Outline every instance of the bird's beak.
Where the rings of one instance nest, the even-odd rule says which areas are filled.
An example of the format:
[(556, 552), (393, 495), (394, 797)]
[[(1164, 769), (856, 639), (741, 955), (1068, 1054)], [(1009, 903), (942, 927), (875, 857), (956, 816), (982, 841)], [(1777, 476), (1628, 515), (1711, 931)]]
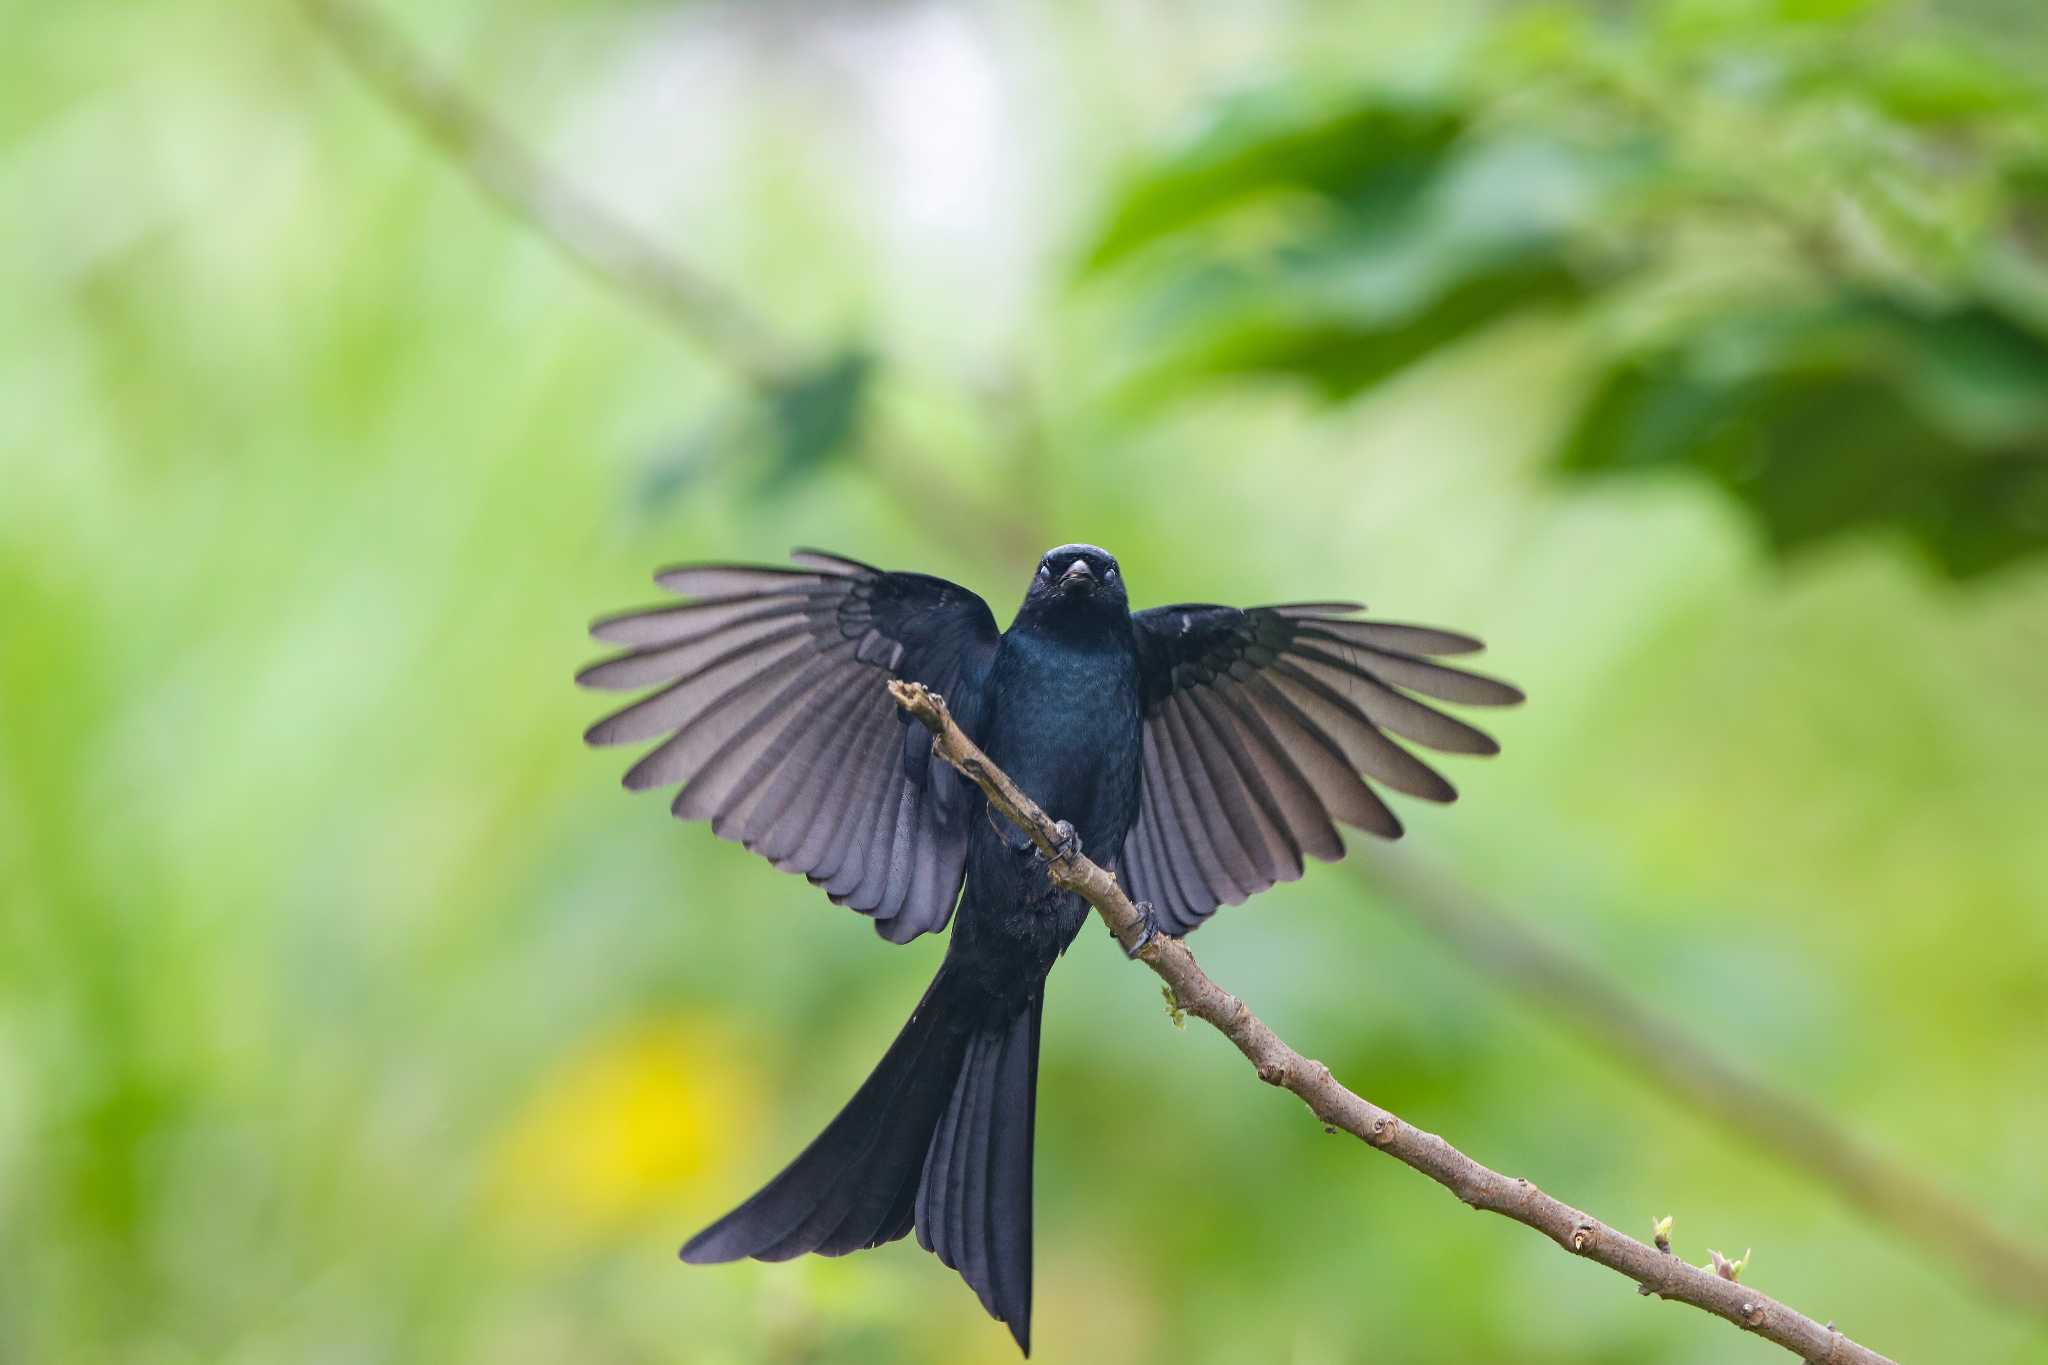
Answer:
[(1092, 570), (1084, 559), (1078, 557), (1072, 560), (1060, 577), (1060, 586), (1064, 589), (1072, 589), (1093, 585), (1094, 575)]

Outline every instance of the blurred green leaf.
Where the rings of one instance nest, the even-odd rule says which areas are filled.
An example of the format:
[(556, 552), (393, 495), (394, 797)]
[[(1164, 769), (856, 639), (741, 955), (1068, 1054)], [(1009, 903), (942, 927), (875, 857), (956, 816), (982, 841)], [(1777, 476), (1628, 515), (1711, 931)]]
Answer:
[(1082, 274), (1131, 259), (1112, 287), (1128, 288), (1126, 347), (1106, 372), (1114, 399), (1145, 406), (1211, 388), (1218, 379), (1290, 378), (1330, 401), (1344, 400), (1506, 318), (1561, 306), (1590, 310), (1596, 396), (1558, 462), (1571, 470), (1690, 467), (1708, 472), (1760, 518), (1774, 546), (1786, 550), (1864, 527), (1902, 531), (1954, 576), (1983, 572), (2043, 546), (2039, 469), (2048, 440), (2048, 273), (2040, 159), (2048, 137), (2048, 104), (2024, 61), (1962, 27), (1891, 43), (1894, 9), (1860, 0), (1686, 0), (1636, 24), (1597, 22), (1578, 7), (1555, 7), (1503, 29), (1494, 48), (1446, 73), (1435, 100), (1367, 94), (1333, 109), (1277, 93), (1234, 100), (1203, 136), (1161, 158), (1115, 197)]
[(1295, 212), (1297, 223), (1278, 246), (1251, 254), (1201, 232), (1186, 234), (1185, 254), (1201, 263), (1184, 265), (1137, 310), (1136, 366), (1118, 386), (1123, 399), (1141, 404), (1168, 399), (1209, 377), (1256, 375), (1300, 379), (1329, 400), (1345, 397), (1513, 312), (1581, 298), (1584, 284), (1567, 251), (1568, 234), (1611, 169), (1553, 142), (1503, 139), (1437, 147), (1426, 160), (1412, 155), (1388, 161), (1371, 151), (1344, 181), (1343, 195)]
[(1424, 185), (1466, 123), (1461, 113), (1441, 103), (1374, 93), (1336, 110), (1311, 111), (1281, 88), (1245, 96), (1222, 107), (1205, 130), (1186, 145), (1134, 176), (1114, 198), (1092, 247), (1084, 254), (1083, 275), (1100, 271), (1168, 237), (1261, 201), (1301, 192), (1348, 201), (1399, 197)]
[(768, 408), (774, 455), (760, 486), (763, 492), (778, 492), (815, 474), (830, 461), (852, 449), (859, 439), (869, 386), (875, 369), (873, 356), (864, 349), (850, 346), (788, 381), (769, 398)]
[(1680, 467), (1710, 476), (1756, 517), (1774, 546), (1789, 551), (1845, 533), (1884, 529), (1908, 536), (1954, 577), (1981, 573), (2048, 546), (2048, 341), (1982, 302), (1922, 313), (1885, 298), (1849, 298), (1814, 310), (1725, 318), (1663, 348), (1622, 361), (1604, 380), (1558, 457), (1561, 468), (1579, 473)]
[(1124, 400), (1142, 405), (1184, 393), (1204, 378), (1261, 376), (1302, 380), (1330, 401), (1355, 394), (1399, 369), (1520, 308), (1578, 297), (1579, 281), (1555, 256), (1535, 252), (1461, 263), (1462, 268), (1417, 277), (1418, 288), (1389, 311), (1348, 310), (1306, 288), (1278, 298), (1253, 287), (1233, 290), (1234, 297), (1124, 385)]
[(1862, 72), (1862, 82), (1885, 112), (1907, 123), (1937, 125), (2040, 107), (2043, 87), (1978, 50), (1953, 43), (1922, 43), (1898, 46)]

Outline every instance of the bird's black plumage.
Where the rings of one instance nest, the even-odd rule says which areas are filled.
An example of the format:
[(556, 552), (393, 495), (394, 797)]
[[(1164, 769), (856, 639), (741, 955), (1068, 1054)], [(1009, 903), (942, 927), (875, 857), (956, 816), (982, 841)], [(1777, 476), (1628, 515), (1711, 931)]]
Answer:
[(1087, 853), (1115, 869), (1167, 933), (1189, 933), (1216, 909), (1301, 874), (1304, 857), (1341, 858), (1340, 824), (1398, 838), (1402, 827), (1368, 781), (1434, 802), (1454, 799), (1452, 787), (1390, 735), (1447, 752), (1494, 753), (1493, 740), (1420, 699), (1498, 706), (1521, 700), (1510, 685), (1431, 661), (1481, 647), (1463, 634), (1363, 619), (1353, 603), (1307, 603), (1248, 609), (1192, 604), (1131, 613), (1116, 560), (1096, 546), (1068, 544), (1044, 556), (1012, 626), (1000, 634), (985, 602), (957, 584), (801, 550), (792, 569), (689, 565), (656, 576), (689, 601), (599, 620), (592, 633), (627, 649), (578, 675), (585, 686), (655, 690), (590, 729), (594, 745), (661, 739), (625, 776), (628, 788), (682, 785), (672, 808), (824, 887), (896, 943), (942, 927), (959, 907), (943, 966), (879, 1065), (817, 1139), (765, 1188), (683, 1247), (688, 1262), (846, 1253), (916, 1233), (1029, 1351), (1033, 1115), (1045, 979), (1086, 918), (1086, 903), (1053, 887), (1030, 842), (941, 760), (880, 686), (885, 676), (920, 681), (945, 695), (961, 727), (1043, 808), (1071, 824)]

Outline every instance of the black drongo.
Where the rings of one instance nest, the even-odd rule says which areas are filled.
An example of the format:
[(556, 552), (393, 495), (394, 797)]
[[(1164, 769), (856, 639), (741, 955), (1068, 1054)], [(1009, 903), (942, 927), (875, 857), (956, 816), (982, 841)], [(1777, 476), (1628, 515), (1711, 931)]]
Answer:
[(934, 576), (880, 570), (834, 555), (799, 550), (793, 568), (687, 565), (656, 576), (687, 601), (599, 620), (592, 634), (626, 650), (582, 672), (579, 682), (604, 689), (657, 689), (589, 730), (593, 745), (661, 739), (625, 776), (629, 789), (682, 785), (672, 808), (819, 885), (897, 944), (957, 919), (942, 967), (879, 1065), (817, 1139), (764, 1188), (682, 1248), (691, 1263), (844, 1254), (917, 1232), (920, 1243), (959, 1273), (1029, 1354), (1034, 1097), (1045, 978), (1083, 923), (1087, 905), (1053, 886), (1030, 840), (986, 808), (978, 790), (931, 754), (928, 734), (901, 714), (881, 683), (886, 676), (918, 681), (945, 695), (959, 724), (1043, 809), (1071, 824), (1085, 852), (1114, 870), (1160, 932), (1185, 935), (1221, 906), (1301, 875), (1304, 857), (1341, 858), (1340, 824), (1393, 839), (1402, 826), (1367, 781), (1431, 801), (1453, 800), (1453, 787), (1390, 736), (1451, 753), (1494, 753), (1489, 736), (1415, 698), (1498, 706), (1522, 699), (1513, 686), (1429, 660), (1481, 648), (1470, 636), (1361, 618), (1357, 604), (1319, 601), (1249, 609), (1185, 604), (1131, 613), (1117, 560), (1099, 547), (1073, 543), (1046, 553), (1007, 632), (975, 593)]

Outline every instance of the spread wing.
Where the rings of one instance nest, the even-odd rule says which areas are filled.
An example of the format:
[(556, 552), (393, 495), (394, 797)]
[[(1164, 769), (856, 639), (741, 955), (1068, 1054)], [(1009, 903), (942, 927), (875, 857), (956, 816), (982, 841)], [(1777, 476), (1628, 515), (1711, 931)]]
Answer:
[(664, 569), (655, 581), (688, 601), (600, 619), (591, 629), (597, 639), (628, 648), (577, 675), (583, 686), (616, 690), (657, 689), (592, 726), (585, 739), (596, 746), (660, 739), (624, 776), (629, 790), (683, 785), (671, 806), (678, 819), (709, 819), (713, 831), (824, 887), (833, 901), (873, 917), (878, 934), (899, 943), (945, 925), (962, 884), (969, 817), (978, 804), (972, 787), (933, 755), (923, 730), (908, 724), (882, 684), (888, 676), (921, 682), (944, 694), (965, 728), (978, 721), (985, 678), (1000, 636), (987, 605), (968, 589), (932, 576), (891, 572), (816, 551), (796, 551), (795, 568), (706, 565)]
[(1499, 748), (1489, 736), (1417, 699), (1415, 695), (1469, 705), (1507, 705), (1523, 700), (1520, 691), (1503, 682), (1436, 663), (1424, 656), (1464, 654), (1483, 648), (1476, 639), (1437, 629), (1352, 618), (1364, 608), (1344, 603), (1304, 603), (1246, 609), (1209, 605), (1167, 606), (1134, 614), (1143, 698), (1143, 793), (1139, 816), (1124, 844), (1119, 868), (1133, 897), (1151, 902), (1161, 923), (1177, 936), (1194, 929), (1217, 908), (1301, 875), (1304, 854), (1331, 862), (1344, 856), (1339, 823), (1397, 839), (1402, 826), (1368, 781), (1434, 802), (1456, 799), (1452, 786), (1390, 735), (1447, 753), (1492, 754)]

